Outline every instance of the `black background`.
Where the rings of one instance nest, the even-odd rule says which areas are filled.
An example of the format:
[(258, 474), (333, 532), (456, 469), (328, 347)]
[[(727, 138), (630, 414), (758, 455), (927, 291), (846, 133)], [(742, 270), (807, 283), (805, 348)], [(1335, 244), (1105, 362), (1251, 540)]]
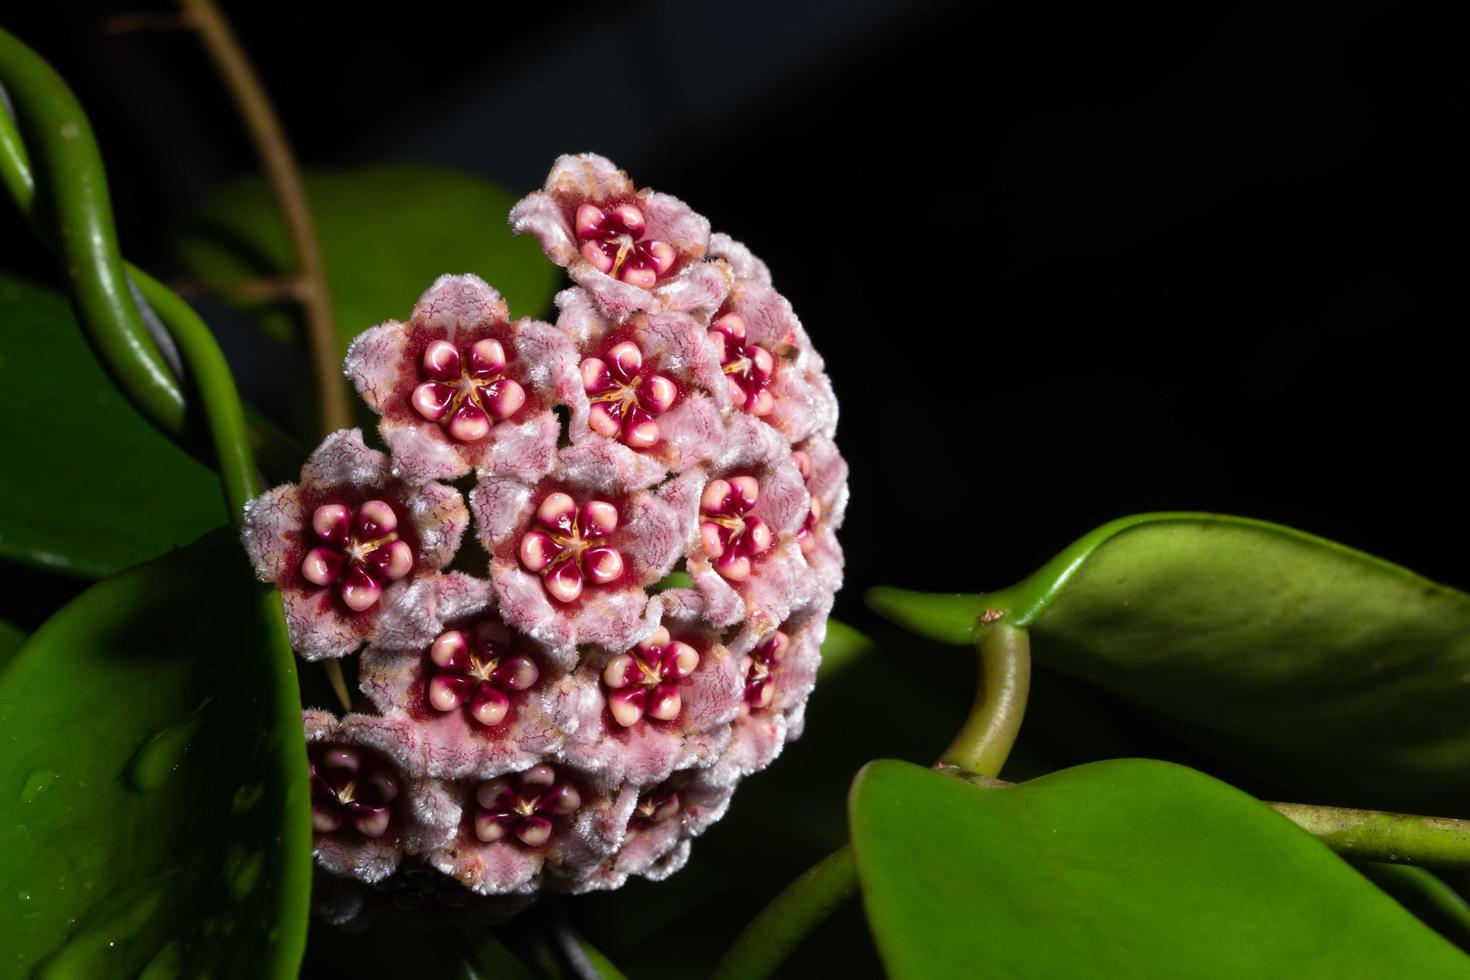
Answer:
[[(877, 582), (969, 591), (1009, 584), (1088, 528), (1121, 514), (1154, 509), (1208, 509), (1277, 520), (1350, 543), (1462, 586), (1461, 382), (1466, 213), (1462, 23), (1384, 3), (1286, 9), (1277, 4), (1140, 8), (772, 1), (748, 4), (401, 5), (385, 15), (343, 5), (226, 4), (307, 166), (338, 167), (415, 159), (470, 170), (522, 191), (537, 186), (557, 152), (603, 151), (642, 182), (678, 194), (766, 258), (826, 357), (844, 410), (839, 441), (854, 469), (844, 613), (858, 620), (857, 590)], [(255, 164), (238, 121), (193, 37), (147, 15), (149, 7), (75, 4), (7, 13), (6, 23), (64, 71), (92, 113), (112, 176), (125, 249), (139, 262), (168, 269), (168, 232), (212, 187)], [(45, 269), (24, 236), (8, 236), (2, 252), (10, 267)]]
[[(1080, 534), (1113, 517), (1154, 509), (1207, 509), (1280, 521), (1348, 543), (1462, 587), (1463, 504), (1466, 173), (1464, 19), (1387, 4), (1080, 7), (857, 0), (846, 2), (481, 4), (469, 12), (425, 1), (370, 14), (360, 6), (266, 2), (225, 4), (275, 100), (305, 166), (338, 168), (408, 160), (455, 166), (527, 192), (560, 152), (602, 151), (644, 183), (680, 196), (766, 259), (827, 360), (843, 409), (838, 441), (852, 466), (852, 503), (843, 537), (850, 571), (837, 615), (875, 629), (859, 598), (870, 584), (971, 591), (1010, 585)], [(168, 272), (170, 230), (216, 186), (254, 167), (254, 155), (196, 39), (153, 17), (173, 9), (71, 3), (4, 12), (1, 20), (63, 71), (91, 112), (110, 171), (125, 251), (142, 265)], [(969, 668), (892, 655), (893, 703), (850, 705), (876, 724), (843, 733), (840, 759), (810, 735), (741, 796), (761, 823), (729, 821), (702, 843), (688, 874), (630, 891), (653, 912), (727, 897), (733, 923), (772, 895), (769, 885), (708, 884), (710, 867), (771, 862), (780, 882), (823, 851), (769, 848), (799, 769), (840, 830), (841, 795), (854, 766), (878, 753), (924, 759), (964, 712)], [(933, 669), (953, 691), (918, 731), (902, 698), (904, 671)], [(0, 263), (46, 277), (50, 267), (15, 222), (0, 218)], [(578, 905), (584, 925), (614, 908), (605, 897)], [(850, 953), (865, 959), (861, 928), (849, 916)], [(677, 971), (680, 935), (671, 932), (663, 969)], [(841, 705), (842, 678), (825, 703)]]

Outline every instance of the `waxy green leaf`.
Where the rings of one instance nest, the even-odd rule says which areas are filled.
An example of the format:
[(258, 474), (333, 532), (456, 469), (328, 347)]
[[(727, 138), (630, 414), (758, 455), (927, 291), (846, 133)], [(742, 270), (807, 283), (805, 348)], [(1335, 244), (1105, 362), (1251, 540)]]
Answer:
[(126, 400), (102, 370), (85, 341), (65, 298), (55, 291), (0, 272), (0, 366), (6, 381), (0, 388), (0, 416), (7, 418), (5, 463), (0, 468), (0, 556), (82, 577), (101, 577), (155, 557), (226, 522), (228, 516), (217, 476), (157, 432)]
[(4, 666), (25, 641), (26, 635), (24, 631), (4, 621), (0, 621), (0, 670)]
[[(406, 319), (416, 298), (442, 273), (475, 273), (504, 294), (512, 316), (546, 316), (562, 276), (531, 236), (513, 237), (506, 218), (518, 195), (469, 175), (415, 164), (306, 175), (305, 185), (324, 256), (343, 351), (354, 336), (385, 319)], [(192, 274), (204, 282), (231, 282), (281, 276), (293, 268), (286, 234), (267, 184), (253, 176), (229, 185), (184, 225), (177, 245)], [(264, 329), (280, 338), (294, 335), (291, 308), (277, 304), (253, 304), (249, 309)]]
[(869, 652), (874, 646), (873, 641), (857, 629), (830, 617), (827, 623), (827, 633), (821, 648), (822, 660), (819, 670), (819, 680), (828, 679), (849, 666), (858, 658)]
[(159, 976), (294, 977), (305, 941), (311, 867), (308, 777), (293, 657), (286, 639), (280, 599), (254, 582), (233, 531), (221, 531), (156, 561), (96, 584), (37, 629), (0, 676), (0, 730), (6, 734), (0, 773), (0, 895), (9, 905), (0, 922), (4, 974), (73, 977), (135, 976), (150, 963)]
[[(984, 614), (1030, 629), (1035, 662), (1099, 686), (1149, 713), (1215, 756), (1264, 778), (1296, 800), (1455, 816), (1470, 810), (1470, 596), (1343, 546), (1277, 525), (1219, 515), (1154, 513), (1113, 522), (1082, 538), (1030, 578), (1007, 590), (967, 597), (917, 597), (894, 590), (874, 590), (873, 606), (910, 628), (960, 643), (979, 633)], [(946, 614), (926, 619), (941, 604)]]
[(1193, 770), (1155, 761), (1123, 760), (1089, 764), (1005, 789), (983, 788), (906, 763), (879, 760), (862, 770), (853, 787), (849, 809), (853, 845), (868, 919), (888, 973), (897, 979), (953, 976), (1234, 978), (1268, 976), (1338, 979), (1345, 976), (1470, 977), (1470, 960), (1374, 887), (1314, 839), (1248, 795)]

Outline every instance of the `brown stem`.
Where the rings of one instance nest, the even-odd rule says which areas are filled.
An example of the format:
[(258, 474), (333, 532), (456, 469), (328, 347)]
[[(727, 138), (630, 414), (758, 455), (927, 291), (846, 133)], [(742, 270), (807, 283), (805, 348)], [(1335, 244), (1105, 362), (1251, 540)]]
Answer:
[(227, 297), (231, 299), (257, 302), (304, 303), (312, 288), (302, 277), (285, 276), (250, 279), (204, 281), (196, 280), (179, 280), (170, 283), (170, 288), (184, 297), (210, 294)]
[(303, 303), (312, 365), (315, 376), (321, 427), (327, 432), (352, 426), (352, 410), (341, 368), (341, 353), (333, 316), (325, 265), (299, 170), (279, 120), (248, 58), (213, 0), (179, 0), (202, 39), (244, 121), (284, 219), (299, 276), (305, 285)]

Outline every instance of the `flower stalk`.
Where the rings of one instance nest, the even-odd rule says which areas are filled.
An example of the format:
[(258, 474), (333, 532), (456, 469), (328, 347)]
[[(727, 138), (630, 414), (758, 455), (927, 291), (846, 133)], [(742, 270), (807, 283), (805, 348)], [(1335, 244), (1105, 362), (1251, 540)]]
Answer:
[(179, 0), (190, 24), (196, 29), (240, 113), (282, 215), (298, 274), (290, 283), (292, 296), (303, 306), (322, 432), (332, 432), (352, 425), (352, 407), (340, 368), (341, 355), (324, 260), (301, 174), (279, 118), (246, 53), (214, 0)]

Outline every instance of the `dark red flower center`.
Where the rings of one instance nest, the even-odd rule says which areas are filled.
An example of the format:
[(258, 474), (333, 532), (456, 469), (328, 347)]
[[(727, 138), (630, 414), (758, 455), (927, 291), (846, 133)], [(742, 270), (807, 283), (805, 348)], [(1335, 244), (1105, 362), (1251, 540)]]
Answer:
[(709, 336), (716, 342), (732, 402), (753, 415), (762, 416), (770, 414), (774, 407), (774, 397), (768, 389), (774, 380), (776, 365), (774, 356), (763, 347), (748, 342), (746, 326), (739, 314), (729, 313), (715, 321), (708, 330)]
[(426, 380), (415, 388), (410, 399), (413, 408), (425, 419), (439, 423), (450, 436), (459, 442), (474, 442), (484, 438), (495, 423), (512, 417), (526, 401), (526, 393), (520, 384), (505, 375), (507, 361), (504, 348), (500, 341), (487, 337), (476, 342), (464, 353), (446, 340), (432, 340), (425, 349), (421, 365), (421, 374)]
[(759, 496), (759, 482), (752, 476), (737, 476), (726, 479), (715, 479), (708, 484), (701, 497), (700, 529), (702, 548), (720, 574), (731, 581), (742, 581), (750, 575), (753, 561), (769, 550), (774, 540), (769, 525), (750, 514)]
[(622, 727), (631, 727), (646, 717), (666, 722), (675, 720), (683, 709), (679, 685), (698, 667), (700, 655), (691, 645), (672, 640), (667, 629), (660, 627), (647, 639), (632, 649), (609, 660), (602, 673), (602, 683), (608, 691), (608, 708), (615, 722)]
[(642, 831), (658, 825), (667, 823), (677, 817), (681, 809), (681, 802), (677, 791), (664, 788), (656, 788), (641, 797), (636, 805), (629, 824), (630, 834)]
[(479, 841), (490, 843), (511, 839), (528, 848), (537, 849), (546, 845), (552, 837), (557, 819), (569, 816), (581, 806), (581, 795), (570, 782), (560, 778), (552, 766), (541, 764), (517, 774), (510, 774), (482, 784), (475, 793), (474, 832)]
[(635, 449), (647, 448), (659, 440), (659, 429), (655, 418), (671, 407), (677, 397), (677, 387), (667, 377), (645, 370), (642, 353), (634, 342), (623, 341), (610, 349), (604, 357), (588, 357), (581, 362), (581, 374), (590, 403), (589, 426), (601, 435), (619, 440)]
[(327, 504), (317, 507), (312, 516), (312, 533), (321, 544), (310, 549), (303, 560), (300, 571), (307, 581), (322, 587), (337, 586), (342, 600), (352, 611), (361, 612), (377, 604), (385, 583), (403, 578), (412, 571), (414, 564), (412, 549), (397, 533), (399, 522), (392, 506), (381, 500), (368, 500), (355, 509), (343, 504)]
[(315, 743), (310, 746), (309, 757), (311, 785), (313, 831), (319, 834), (330, 834), (349, 828), (357, 834), (370, 839), (382, 838), (388, 831), (392, 820), (391, 805), (399, 794), (399, 781), (391, 767), (368, 751), (355, 747)]
[(768, 708), (774, 699), (773, 674), (786, 654), (791, 641), (785, 632), (776, 630), (752, 650), (750, 663), (746, 671), (744, 697), (745, 703), (753, 710)]
[(540, 677), (539, 667), (531, 657), (512, 651), (509, 631), (495, 620), (485, 620), (463, 630), (455, 629), (442, 633), (429, 648), (428, 656), (430, 677), (426, 689), (427, 701), (436, 711), (447, 713), (464, 706), (475, 721), (489, 728), (500, 724), (509, 712), (513, 696), (532, 687)]
[(518, 557), (525, 568), (542, 576), (545, 589), (556, 600), (569, 604), (580, 596), (586, 583), (605, 586), (621, 577), (625, 568), (621, 552), (601, 542), (619, 526), (618, 508), (605, 501), (591, 499), (580, 506), (565, 492), (553, 492), (543, 499), (536, 512), (533, 527), (521, 537)]
[(575, 232), (583, 258), (600, 271), (629, 284), (647, 289), (653, 287), (661, 276), (670, 271), (678, 259), (673, 245), (646, 237), (647, 227), (642, 210), (630, 202), (605, 208), (586, 203), (578, 207), (575, 217)]

